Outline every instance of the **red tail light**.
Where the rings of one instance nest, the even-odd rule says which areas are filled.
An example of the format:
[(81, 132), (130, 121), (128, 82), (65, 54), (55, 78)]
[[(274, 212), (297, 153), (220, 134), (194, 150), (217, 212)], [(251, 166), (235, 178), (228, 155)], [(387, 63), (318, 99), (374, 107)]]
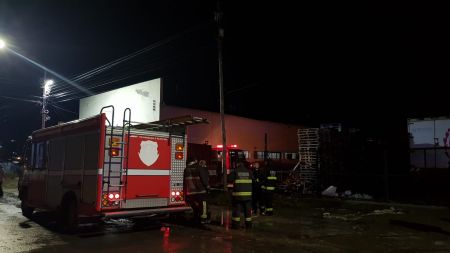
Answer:
[(177, 195), (176, 194), (174, 191), (170, 194), (173, 196)]
[(179, 160), (183, 159), (184, 155), (183, 157), (183, 152), (176, 152), (175, 157), (178, 161)]
[(114, 194), (115, 199), (119, 199), (120, 197), (120, 195), (116, 193), (115, 196)]
[(180, 194), (181, 193), (177, 191), (176, 194), (176, 196), (179, 196)]
[(113, 156), (119, 156), (120, 150), (118, 149), (112, 148), (110, 152), (110, 155)]
[(110, 193), (112, 194), (109, 194), (108, 196), (110, 200), (114, 199), (114, 194)]

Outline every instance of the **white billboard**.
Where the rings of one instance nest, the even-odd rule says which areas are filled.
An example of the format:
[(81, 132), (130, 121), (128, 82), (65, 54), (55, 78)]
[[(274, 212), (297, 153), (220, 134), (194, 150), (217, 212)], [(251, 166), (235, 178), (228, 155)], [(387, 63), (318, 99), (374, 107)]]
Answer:
[[(80, 102), (79, 118), (81, 119), (93, 116), (99, 114), (101, 109), (106, 106), (113, 105), (115, 110), (114, 121), (114, 126), (122, 125), (124, 109), (131, 108), (131, 121), (136, 122), (147, 122), (158, 121), (160, 116), (160, 98), (161, 80), (160, 78), (148, 81), (128, 86), (85, 98), (81, 99)], [(104, 111), (109, 119), (112, 119), (112, 109), (105, 109)]]

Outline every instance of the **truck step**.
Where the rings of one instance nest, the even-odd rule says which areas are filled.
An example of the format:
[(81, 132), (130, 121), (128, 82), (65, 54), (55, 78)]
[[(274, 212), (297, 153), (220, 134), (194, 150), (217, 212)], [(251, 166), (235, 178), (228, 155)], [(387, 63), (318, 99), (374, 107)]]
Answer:
[(122, 162), (112, 162), (104, 161), (104, 164), (122, 164)]
[(120, 147), (115, 147), (107, 146), (106, 145), (105, 150), (114, 149), (118, 150), (122, 150), (122, 148)]
[(109, 184), (110, 187), (121, 187), (126, 186), (124, 184), (120, 184), (116, 185), (110, 184), (111, 183), (107, 181), (103, 181), (103, 184)]
[(104, 135), (109, 136), (118, 136), (122, 137), (122, 134), (113, 134), (107, 133)]

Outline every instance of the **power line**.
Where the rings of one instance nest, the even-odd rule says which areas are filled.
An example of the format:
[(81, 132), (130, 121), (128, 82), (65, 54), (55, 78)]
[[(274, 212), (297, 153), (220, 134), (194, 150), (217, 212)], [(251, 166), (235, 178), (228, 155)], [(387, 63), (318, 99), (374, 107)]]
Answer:
[[(95, 77), (84, 80), (86, 81), (90, 81), (90, 85), (84, 87), (89, 90), (96, 88), (99, 83), (106, 81), (110, 81), (116, 78), (120, 78), (121, 81), (124, 73), (126, 76), (128, 72), (130, 76), (133, 75), (137, 72), (136, 69), (145, 69), (158, 63), (161, 65), (166, 65), (172, 61), (176, 59), (182, 58), (188, 55), (193, 54), (197, 51), (206, 48), (210, 47), (213, 45), (205, 44), (199, 47), (192, 49), (179, 55), (174, 56), (169, 58), (168, 57), (162, 56), (155, 58), (150, 61), (146, 61), (146, 59), (141, 58), (140, 61), (125, 65), (118, 69), (114, 69), (114, 71), (110, 74), (106, 72), (101, 73)], [(77, 90), (73, 89), (60, 89), (52, 93), (54, 93), (53, 97), (61, 98), (65, 96), (68, 96), (81, 93)], [(115, 77), (109, 78), (105, 75), (111, 76), (111, 74)]]
[[(168, 58), (163, 57), (164, 61), (161, 61), (160, 65), (150, 69), (145, 65), (142, 66), (138, 69), (134, 69), (134, 71), (130, 72), (125, 71), (122, 75), (107, 79), (103, 79), (97, 82), (92, 83), (89, 88), (90, 90), (110, 84), (125, 80), (131, 78), (150, 72), (160, 69), (165, 67), (172, 62), (187, 55), (196, 52), (192, 50), (188, 52), (181, 55)], [(53, 96), (58, 100), (53, 103), (60, 103), (82, 98), (86, 95), (80, 95), (79, 96), (80, 92), (73, 92), (69, 91), (65, 93), (64, 92)]]
[[(134, 58), (142, 54), (150, 51), (154, 49), (167, 44), (187, 34), (204, 27), (208, 26), (211, 22), (205, 23), (207, 24), (202, 24), (189, 28), (177, 34), (171, 36), (165, 39), (161, 40), (146, 47), (130, 54), (119, 58), (101, 66), (87, 72), (77, 76), (72, 79), (74, 81), (79, 81), (90, 78), (90, 77), (107, 70), (117, 65)], [(68, 85), (64, 86), (64, 85), (60, 88), (69, 87)], [(55, 92), (59, 91), (56, 87)]]
[(2, 98), (13, 100), (25, 102), (27, 102), (39, 104), (41, 103), (41, 101), (35, 100), (31, 100), (22, 98), (18, 98), (6, 96), (0, 95), (1, 99)]
[(229, 95), (244, 90), (257, 86), (261, 85), (261, 83), (252, 83), (248, 84), (242, 87), (226, 92), (226, 95)]
[(52, 103), (49, 103), (49, 105), (61, 110), (67, 112), (71, 113), (75, 115), (78, 115), (78, 113), (72, 111), (56, 105)]

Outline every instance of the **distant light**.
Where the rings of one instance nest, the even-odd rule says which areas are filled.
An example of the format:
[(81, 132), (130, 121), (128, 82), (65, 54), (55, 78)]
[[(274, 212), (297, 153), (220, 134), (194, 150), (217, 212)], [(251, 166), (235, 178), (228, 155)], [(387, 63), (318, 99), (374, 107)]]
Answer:
[(215, 147), (219, 148), (223, 148), (223, 145), (218, 145)]
[(0, 39), (0, 49), (2, 49), (6, 47), (6, 45), (5, 41), (4, 41)]

